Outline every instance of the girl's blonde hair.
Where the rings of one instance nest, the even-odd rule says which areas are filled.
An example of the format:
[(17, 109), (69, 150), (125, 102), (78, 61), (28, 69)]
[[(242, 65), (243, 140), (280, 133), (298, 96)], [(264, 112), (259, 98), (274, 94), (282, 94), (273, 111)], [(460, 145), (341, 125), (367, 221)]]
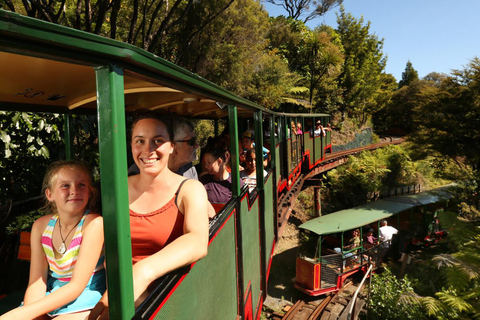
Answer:
[(75, 169), (79, 170), (83, 172), (87, 178), (89, 191), (90, 191), (88, 203), (86, 208), (93, 211), (97, 211), (98, 194), (98, 190), (93, 186), (93, 179), (90, 167), (86, 162), (79, 160), (61, 160), (54, 162), (48, 166), (42, 185), (42, 193), (44, 197), (45, 205), (41, 208), (47, 212), (53, 213), (57, 213), (57, 209), (55, 203), (47, 199), (45, 191), (48, 189), (52, 191), (54, 182), (57, 177), (58, 173), (62, 170), (67, 169)]

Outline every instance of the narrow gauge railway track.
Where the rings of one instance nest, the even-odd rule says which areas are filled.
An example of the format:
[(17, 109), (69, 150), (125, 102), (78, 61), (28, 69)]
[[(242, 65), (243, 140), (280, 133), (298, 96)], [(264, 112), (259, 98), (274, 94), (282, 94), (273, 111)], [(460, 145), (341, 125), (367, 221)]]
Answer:
[[(348, 320), (348, 314), (353, 295), (358, 288), (356, 283), (349, 282), (340, 290), (336, 293), (320, 299), (309, 301), (299, 300), (283, 315), (275, 312), (271, 319), (276, 320)], [(365, 304), (365, 300), (362, 298), (357, 298), (357, 304), (354, 319), (357, 319), (358, 315)]]

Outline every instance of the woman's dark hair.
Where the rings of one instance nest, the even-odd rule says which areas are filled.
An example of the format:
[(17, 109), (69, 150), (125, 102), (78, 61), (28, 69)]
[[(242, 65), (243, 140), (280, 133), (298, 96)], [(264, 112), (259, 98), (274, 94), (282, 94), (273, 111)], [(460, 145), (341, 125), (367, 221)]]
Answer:
[(140, 120), (147, 119), (153, 119), (158, 121), (162, 123), (165, 127), (169, 136), (169, 139), (173, 144), (174, 140), (174, 134), (172, 117), (170, 114), (166, 115), (161, 115), (150, 111), (146, 111), (146, 112), (139, 113), (135, 115), (134, 120), (131, 126), (130, 135), (130, 141), (131, 141), (133, 133), (133, 131), (136, 125)]
[(215, 159), (216, 160), (220, 158), (225, 162), (226, 162), (226, 152), (224, 148), (216, 146), (208, 146), (205, 150), (204, 154), (211, 154)]

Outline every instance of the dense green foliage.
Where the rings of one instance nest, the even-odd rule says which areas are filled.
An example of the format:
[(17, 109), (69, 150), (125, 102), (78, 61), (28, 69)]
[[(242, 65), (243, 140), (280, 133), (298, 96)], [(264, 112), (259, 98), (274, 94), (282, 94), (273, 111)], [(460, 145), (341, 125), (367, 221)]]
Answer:
[(368, 318), (375, 320), (394, 320), (413, 319), (418, 320), (426, 318), (423, 313), (421, 307), (417, 304), (413, 304), (406, 300), (404, 296), (413, 294), (413, 284), (407, 277), (402, 279), (397, 279), (387, 267), (381, 274), (375, 274), (372, 276), (371, 291), (371, 296), (368, 309)]
[(44, 172), (47, 165), (54, 159), (58, 159), (62, 157), (63, 143), (61, 137), (63, 118), (57, 115), (45, 114), (38, 114), (34, 115), (26, 113), (0, 112), (0, 138), (2, 142), (0, 145), (0, 165), (2, 172), (2, 178), (0, 182), (0, 191), (2, 196), (2, 200), (12, 198), (17, 200), (30, 197), (35, 196), (40, 194), (41, 183), (43, 179), (43, 175), (38, 173)]
[[(52, 162), (66, 157), (63, 125), (65, 117), (55, 114), (34, 114), (22, 112), (0, 112), (0, 166), (2, 170), (2, 178), (0, 182), (0, 203), (7, 199), (17, 201), (40, 195), (43, 174), (47, 166)], [(98, 153), (98, 139), (95, 116), (73, 116), (72, 125), (74, 139), (73, 144), (73, 157), (86, 160), (94, 168), (98, 169), (99, 158)], [(94, 171), (94, 177), (98, 178), (98, 173)]]
[(364, 152), (355, 157), (350, 157), (348, 163), (343, 166), (328, 172), (327, 176), (328, 180), (326, 185), (328, 190), (326, 201), (328, 205), (327, 211), (335, 211), (360, 205), (376, 198), (380, 191), (390, 188), (418, 184), (422, 175), (418, 168), (418, 164), (412, 161), (407, 151), (398, 146), (391, 146), (371, 152)]

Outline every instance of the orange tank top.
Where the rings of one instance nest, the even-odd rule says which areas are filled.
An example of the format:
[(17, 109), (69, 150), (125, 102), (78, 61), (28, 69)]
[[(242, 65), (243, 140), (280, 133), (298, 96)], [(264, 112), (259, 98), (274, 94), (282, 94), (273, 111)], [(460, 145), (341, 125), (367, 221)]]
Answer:
[(134, 264), (143, 259), (154, 254), (183, 234), (184, 216), (177, 207), (176, 200), (179, 191), (186, 179), (180, 185), (177, 191), (172, 199), (159, 209), (153, 212), (145, 214), (138, 214), (130, 209), (130, 222), (132, 249), (132, 260)]

